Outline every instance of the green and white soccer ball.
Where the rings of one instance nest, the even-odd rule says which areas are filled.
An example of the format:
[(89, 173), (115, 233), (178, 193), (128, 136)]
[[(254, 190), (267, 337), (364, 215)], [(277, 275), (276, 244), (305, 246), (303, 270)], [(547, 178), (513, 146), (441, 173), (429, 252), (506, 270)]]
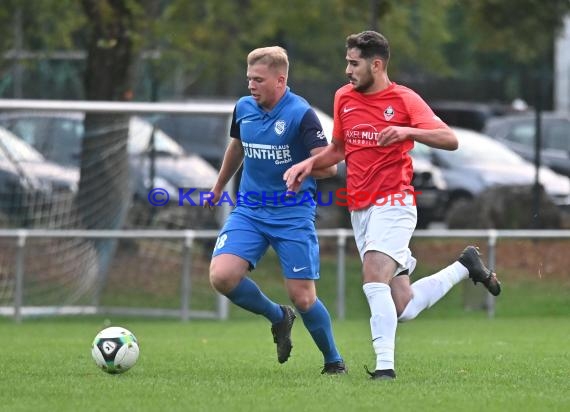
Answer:
[(107, 373), (114, 374), (122, 373), (133, 367), (137, 362), (139, 355), (139, 348), (137, 340), (133, 333), (126, 329), (121, 327), (114, 326), (106, 328), (98, 333), (92, 343), (92, 356), (97, 366)]

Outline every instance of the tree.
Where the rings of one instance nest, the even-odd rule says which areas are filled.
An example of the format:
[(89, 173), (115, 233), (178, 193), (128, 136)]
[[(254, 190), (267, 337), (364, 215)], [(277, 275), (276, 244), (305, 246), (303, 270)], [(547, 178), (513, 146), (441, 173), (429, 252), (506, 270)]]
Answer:
[[(106, 11), (120, 5), (131, 14), (133, 31), (129, 33), (133, 42), (131, 83), (120, 86), (126, 91), (131, 86), (136, 99), (185, 97), (198, 94), (235, 96), (247, 92), (244, 71), (245, 56), (252, 48), (270, 44), (281, 44), (287, 48), (293, 60), (291, 78), (296, 90), (320, 101), (329, 102), (333, 90), (344, 81), (344, 40), (347, 34), (374, 27), (388, 36), (393, 48), (391, 75), (399, 82), (425, 81), (428, 76), (452, 77), (466, 83), (483, 73), (488, 73), (487, 79), (500, 73), (519, 71), (545, 58), (551, 48), (552, 39), (569, 9), (570, 0), (553, 0), (545, 3), (537, 0), (485, 0), (474, 2), (462, 2), (455, 0), (326, 0), (275, 2), (271, 0), (212, 0), (208, 1), (168, 0), (78, 1), (74, 0), (5, 0), (0, 11), (0, 50), (14, 48), (14, 16), (19, 8), (22, 12), (22, 47), (29, 50), (64, 49), (86, 49), (89, 39), (86, 28), (94, 26), (78, 6), (91, 3)], [(141, 86), (150, 77), (161, 93), (150, 93)], [(154, 51), (154, 59), (143, 58), (143, 51)], [(520, 90), (516, 84), (506, 87)]]
[(547, 2), (535, 0), (481, 0), (483, 1), (458, 3), (454, 7), (451, 12), (450, 26), (454, 39), (446, 53), (455, 69), (454, 77), (463, 79), (464, 83), (471, 81), (473, 86), (471, 90), (475, 93), (485, 89), (493, 92), (486, 98), (509, 100), (520, 98), (533, 102), (539, 88), (546, 89), (546, 101), (552, 101), (551, 81), (553, 69), (554, 41), (563, 23), (563, 19), (570, 11), (570, 0), (554, 0)]
[[(129, 202), (129, 166), (127, 149), (129, 116), (124, 114), (110, 113), (86, 113), (84, 124), (85, 135), (82, 140), (81, 161), (81, 174), (78, 197), (78, 209), (85, 227), (89, 229), (106, 229), (119, 227)], [(83, 9), (87, 17), (88, 37), (87, 60), (85, 75), (85, 92), (88, 100), (129, 100), (131, 96), (132, 71), (134, 40), (131, 34), (136, 32), (132, 8), (137, 4), (128, 0), (82, 0)], [(111, 210), (102, 210), (102, 204)]]
[(564, 17), (570, 12), (570, 0), (550, 0), (546, 2), (539, 0), (482, 0), (475, 2), (466, 2), (465, 7), (467, 25), (473, 32), (473, 39), (478, 49), (482, 51), (498, 51), (506, 53), (510, 58), (520, 63), (526, 63), (533, 62), (544, 57), (545, 51), (551, 50), (554, 39), (562, 26)]

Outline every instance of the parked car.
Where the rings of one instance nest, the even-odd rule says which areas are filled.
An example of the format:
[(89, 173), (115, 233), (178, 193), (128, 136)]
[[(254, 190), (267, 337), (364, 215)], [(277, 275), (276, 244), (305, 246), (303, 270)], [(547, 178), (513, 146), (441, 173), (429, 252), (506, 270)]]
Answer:
[(45, 159), (38, 151), (9, 131), (0, 127), (0, 213), (5, 221), (2, 226), (9, 225), (26, 227), (31, 225), (36, 217), (46, 216), (50, 209), (62, 213), (64, 208), (69, 209), (78, 188), (79, 174), (78, 169), (73, 167), (65, 167)]
[[(131, 173), (131, 185), (135, 201), (150, 207), (147, 197), (151, 188), (162, 188), (167, 190), (170, 196), (170, 205), (178, 203), (178, 188), (186, 189), (195, 188), (197, 192), (211, 189), (217, 178), (217, 170), (195, 153), (187, 153), (180, 145), (161, 130), (155, 130), (154, 126), (140, 117), (131, 117), (128, 125), (129, 135), (127, 148)], [(79, 167), (81, 144), (84, 135), (84, 113), (60, 112), (15, 112), (0, 114), (0, 123), (11, 130), (36, 148), (48, 159), (61, 165)], [(151, 156), (152, 152), (150, 142), (154, 131), (154, 157)], [(154, 179), (151, 183), (151, 177), (154, 169)], [(194, 201), (199, 202), (193, 195)], [(214, 226), (212, 223), (205, 226)], [(198, 207), (192, 207), (197, 211)]]
[[(487, 136), (474, 131), (458, 128), (453, 128), (459, 140), (459, 148), (455, 151), (449, 151), (434, 149), (422, 144), (417, 143), (412, 151), (413, 158), (426, 158), (441, 169), (449, 192), (448, 210), (462, 202), (469, 201), (489, 187), (501, 185), (533, 185), (535, 177), (535, 166), (524, 159), (504, 145)], [(562, 207), (570, 206), (570, 180), (563, 176), (543, 166), (539, 171), (539, 180), (554, 203)]]
[(483, 130), (488, 120), (495, 117), (505, 115), (515, 110), (512, 106), (496, 103), (490, 103), (463, 101), (459, 101), (442, 100), (428, 103), (434, 112), (434, 113), (450, 126), (452, 126), (474, 130), (479, 132)]
[(195, 153), (203, 158), (219, 171), (225, 149), (229, 141), (229, 132), (235, 100), (194, 99), (185, 103), (193, 103), (200, 109), (193, 113), (175, 114), (161, 114), (149, 116), (146, 119), (175, 140), (187, 151)]
[(414, 172), (412, 181), (416, 194), (416, 200), (418, 216), (417, 224), (417, 228), (422, 229), (427, 228), (432, 221), (443, 221), (448, 200), (448, 195), (447, 184), (440, 169), (425, 158), (412, 155), (413, 166)]
[[(555, 171), (570, 177), (570, 114), (566, 114), (551, 112), (544, 112), (541, 117), (542, 130), (541, 163)], [(484, 133), (494, 138), (498, 141), (506, 145), (530, 162), (534, 162), (535, 152), (535, 114), (530, 112), (525, 114), (513, 115), (490, 119), (484, 129)]]

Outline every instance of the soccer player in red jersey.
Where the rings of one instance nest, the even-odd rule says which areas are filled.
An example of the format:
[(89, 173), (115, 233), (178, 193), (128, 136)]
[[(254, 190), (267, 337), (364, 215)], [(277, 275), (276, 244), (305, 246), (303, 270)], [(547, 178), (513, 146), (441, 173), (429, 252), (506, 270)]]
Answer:
[[(350, 83), (337, 90), (334, 100), (334, 114), (333, 143), (317, 155), (291, 167), (284, 175), (289, 190), (295, 191), (313, 169), (326, 167), (345, 159), (347, 166), (347, 199), (356, 242), (363, 265), (363, 287), (371, 312), (370, 324), (373, 347), (376, 354), (376, 366), (374, 372), (369, 372), (372, 379), (395, 379), (394, 364), (395, 336), (398, 321), (410, 320), (442, 298), (454, 285), (469, 277), (476, 283), (481, 282), (495, 296), (500, 293), (500, 284), (495, 274), (485, 266), (476, 247), (467, 246), (455, 262), (435, 274), (423, 278), (411, 284), (410, 275), (417, 264), (409, 248), (409, 243), (417, 222), (417, 214), (411, 181), (413, 173), (410, 151), (416, 142), (444, 150), (456, 150), (458, 142), (452, 130), (434, 114), (425, 101), (415, 91), (390, 81), (387, 71), (390, 54), (389, 44), (384, 36), (372, 30), (347, 36), (346, 45), (346, 74)], [(398, 202), (390, 201), (397, 194), (403, 194)]]

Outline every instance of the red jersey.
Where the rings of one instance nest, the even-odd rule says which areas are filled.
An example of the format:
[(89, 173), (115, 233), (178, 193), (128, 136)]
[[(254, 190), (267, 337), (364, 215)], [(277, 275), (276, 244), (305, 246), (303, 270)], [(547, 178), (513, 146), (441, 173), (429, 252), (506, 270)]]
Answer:
[(365, 94), (354, 91), (352, 85), (348, 84), (337, 90), (334, 100), (334, 119), (333, 138), (344, 141), (347, 170), (347, 194), (349, 211), (363, 209), (371, 205), (380, 197), (396, 193), (402, 193), (407, 190), (413, 191), (412, 180), (413, 173), (412, 160), (408, 152), (414, 147), (414, 141), (410, 140), (384, 147), (378, 146), (376, 138), (383, 129), (391, 125), (427, 129), (437, 129), (445, 126), (421, 97), (411, 89), (392, 82), (386, 89), (374, 94)]

